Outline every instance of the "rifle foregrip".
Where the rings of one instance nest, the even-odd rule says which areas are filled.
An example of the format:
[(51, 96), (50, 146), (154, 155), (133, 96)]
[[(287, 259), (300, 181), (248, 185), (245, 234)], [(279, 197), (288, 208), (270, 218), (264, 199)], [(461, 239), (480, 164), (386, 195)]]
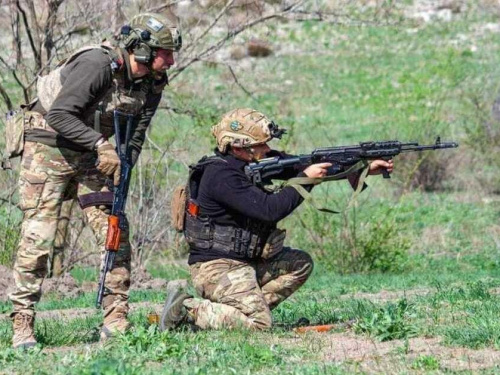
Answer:
[(108, 218), (108, 228), (106, 242), (105, 246), (107, 251), (118, 251), (120, 243), (121, 230), (119, 226), (119, 217), (111, 214)]

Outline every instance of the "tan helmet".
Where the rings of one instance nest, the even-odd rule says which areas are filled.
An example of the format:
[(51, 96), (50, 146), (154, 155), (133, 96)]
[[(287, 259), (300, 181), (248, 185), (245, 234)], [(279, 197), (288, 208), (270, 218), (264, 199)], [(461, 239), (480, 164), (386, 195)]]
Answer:
[(122, 34), (124, 38), (123, 45), (124, 43), (125, 48), (130, 48), (139, 43), (143, 43), (152, 48), (158, 48), (179, 51), (182, 46), (182, 40), (180, 32), (177, 27), (169, 26), (171, 22), (161, 15), (152, 13), (143, 13), (136, 16), (131, 20), (130, 24), (122, 28)]
[(220, 122), (211, 128), (212, 134), (216, 139), (218, 150), (223, 153), (226, 153), (229, 145), (239, 147), (249, 147), (265, 143), (269, 141), (273, 138), (280, 138), (285, 133), (285, 129), (279, 129), (277, 125), (263, 114), (255, 110), (247, 108), (239, 108), (224, 114)]

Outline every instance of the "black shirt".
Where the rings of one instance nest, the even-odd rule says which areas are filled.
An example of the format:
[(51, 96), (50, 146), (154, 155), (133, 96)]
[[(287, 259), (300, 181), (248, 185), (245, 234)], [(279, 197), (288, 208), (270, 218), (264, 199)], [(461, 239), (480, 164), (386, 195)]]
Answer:
[[(271, 225), (275, 224), (287, 216), (300, 205), (303, 199), (296, 189), (290, 186), (285, 187), (275, 194), (253, 185), (244, 172), (244, 168), (248, 163), (238, 159), (231, 155), (223, 155), (217, 152), (215, 153), (226, 162), (212, 163), (206, 167), (200, 182), (197, 199), (200, 209), (200, 215), (210, 217), (215, 224), (240, 228), (244, 228), (248, 218)], [(222, 258), (220, 254), (205, 250), (191, 248), (188, 264)], [(299, 170), (288, 170), (273, 178), (278, 179), (288, 179), (300, 175), (305, 175)], [(273, 156), (280, 155), (276, 151), (272, 151)], [(227, 254), (223, 254), (225, 258), (231, 258)], [(313, 187), (309, 185), (308, 190)]]

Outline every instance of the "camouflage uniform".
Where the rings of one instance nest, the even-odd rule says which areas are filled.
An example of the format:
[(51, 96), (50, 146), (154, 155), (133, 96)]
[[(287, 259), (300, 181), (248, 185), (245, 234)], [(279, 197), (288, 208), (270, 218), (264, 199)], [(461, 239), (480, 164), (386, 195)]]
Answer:
[(211, 261), (196, 263), (190, 267), (192, 280), (198, 294), (205, 299), (192, 298), (184, 300), (184, 304), (195, 325), (204, 329), (213, 329), (242, 327), (254, 329), (265, 329), (270, 328), (272, 323), (271, 310), (287, 298), (303, 285), (312, 272), (313, 264), (311, 257), (303, 251), (288, 248), (284, 248), (278, 255), (268, 260), (260, 259), (252, 263), (223, 258)]
[[(24, 216), (21, 232), (21, 238), (14, 267), (14, 276), (17, 289), (9, 295), (15, 309), (13, 313), (22, 312), (34, 316), (34, 304), (40, 300), (42, 282), (47, 273), (47, 260), (53, 248), (62, 201), (69, 184), (79, 184), (79, 194), (107, 190), (104, 175), (95, 169), (96, 157), (94, 153), (73, 151), (68, 149), (51, 147), (37, 142), (26, 142), (21, 167), (19, 184), (20, 188), (20, 199), (19, 206)], [(106, 311), (118, 310), (127, 313), (128, 288), (130, 284), (130, 246), (127, 233), (123, 233), (120, 248), (113, 269), (105, 282), (111, 293), (104, 299), (103, 306)], [(96, 236), (99, 247), (104, 250), (104, 244), (107, 231), (108, 214), (95, 207), (88, 207), (84, 211), (88, 224)]]

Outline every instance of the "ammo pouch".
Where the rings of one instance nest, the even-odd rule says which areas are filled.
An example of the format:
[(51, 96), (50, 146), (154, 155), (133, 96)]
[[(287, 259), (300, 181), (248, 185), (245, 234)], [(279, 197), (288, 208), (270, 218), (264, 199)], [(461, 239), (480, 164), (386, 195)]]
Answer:
[(22, 108), (17, 111), (10, 111), (6, 114), (5, 129), (5, 149), (2, 162), (2, 169), (11, 169), (10, 160), (11, 159), (22, 155), (24, 147), (25, 113)]
[(186, 203), (187, 197), (186, 186), (179, 186), (174, 190), (171, 202), (171, 217), (172, 225), (176, 231), (181, 232), (183, 231), (185, 226), (184, 224), (186, 213)]
[(279, 229), (277, 228), (269, 235), (263, 249), (261, 257), (264, 259), (269, 259), (273, 257), (282, 251), (284, 245), (284, 241), (286, 236), (286, 230)]
[(215, 252), (223, 254), (231, 254), (240, 258), (252, 259), (260, 257), (267, 237), (257, 232), (229, 226), (222, 226), (212, 223), (208, 217), (194, 217), (188, 214), (185, 216), (185, 237), (189, 245), (196, 248)]

